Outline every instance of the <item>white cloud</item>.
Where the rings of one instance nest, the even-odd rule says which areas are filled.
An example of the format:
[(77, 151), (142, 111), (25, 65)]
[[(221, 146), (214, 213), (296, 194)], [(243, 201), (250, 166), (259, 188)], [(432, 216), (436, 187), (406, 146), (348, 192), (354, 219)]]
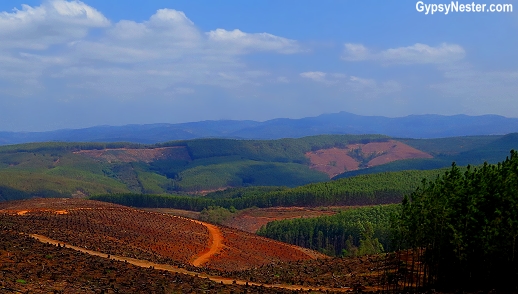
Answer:
[(99, 12), (93, 8), (79, 1), (73, 1), (69, 2), (61, 0), (54, 0), (45, 2), (41, 6), (33, 7), (23, 4), (21, 10), (16, 9), (12, 12), (0, 12), (0, 48), (17, 48), (43, 50), (54, 44), (60, 44), (85, 37), (90, 28), (103, 27), (109, 26), (110, 22)]
[(342, 59), (349, 61), (361, 61), (371, 59), (371, 54), (367, 48), (364, 45), (360, 44), (356, 44), (346, 43), (344, 46), (344, 53), (342, 57)]
[(287, 77), (283, 76), (278, 76), (280, 77), (277, 77), (276, 81), (277, 83), (281, 83), (286, 84), (290, 82), (290, 81)]
[(465, 57), (465, 51), (460, 45), (444, 43), (438, 46), (434, 47), (425, 44), (417, 43), (411, 46), (395, 48), (377, 52), (370, 50), (363, 45), (359, 44), (351, 44), (349, 43), (344, 45), (344, 51), (342, 57), (343, 60), (350, 61), (364, 61), (369, 60), (378, 61), (387, 64), (437, 64), (448, 63), (460, 60)]
[(496, 113), (516, 117), (515, 110), (518, 104), (516, 93), (518, 93), (518, 71), (481, 71), (468, 64), (462, 64), (455, 66), (450, 66), (443, 68), (444, 81), (430, 85), (431, 88), (438, 91), (447, 99), (459, 101), (463, 108), (463, 113), (474, 114), (479, 114)]
[[(239, 30), (229, 31), (218, 29), (204, 33), (182, 12), (172, 9), (159, 9), (146, 21), (121, 20), (112, 24), (102, 13), (80, 1), (51, 0), (34, 7), (23, 5), (21, 10), (10, 12), (0, 12), (0, 83), (5, 82), (13, 88), (23, 85), (25, 93), (41, 92), (49, 82), (59, 83), (63, 93), (72, 92), (76, 89), (93, 91), (97, 95), (108, 95), (112, 97), (127, 96), (136, 97), (152, 90), (190, 88), (194, 85), (218, 86), (227, 89), (245, 84), (258, 85), (270, 74), (264, 71), (249, 69), (243, 61), (243, 54), (259, 51), (286, 54), (301, 52), (297, 41), (265, 33), (247, 33)], [(95, 35), (89, 35), (91, 28), (100, 28)]]
[(395, 81), (378, 82), (373, 79), (362, 78), (355, 76), (349, 76), (342, 73), (328, 73), (317, 71), (313, 72), (304, 72), (299, 74), (300, 76), (326, 85), (339, 87), (343, 91), (350, 91), (363, 92), (365, 97), (376, 96), (380, 94), (397, 92), (401, 91), (401, 86)]
[(210, 41), (216, 44), (218, 44), (230, 50), (243, 53), (257, 51), (271, 51), (286, 54), (300, 53), (301, 49), (297, 41), (281, 37), (266, 33), (246, 33), (236, 29), (232, 31), (228, 31), (223, 29), (217, 29), (206, 33)]
[(306, 72), (300, 73), (300, 76), (304, 78), (307, 78), (312, 80), (318, 82), (328, 83), (330, 81), (326, 80), (326, 78), (327, 74), (323, 72), (317, 71), (313, 71), (315, 72)]

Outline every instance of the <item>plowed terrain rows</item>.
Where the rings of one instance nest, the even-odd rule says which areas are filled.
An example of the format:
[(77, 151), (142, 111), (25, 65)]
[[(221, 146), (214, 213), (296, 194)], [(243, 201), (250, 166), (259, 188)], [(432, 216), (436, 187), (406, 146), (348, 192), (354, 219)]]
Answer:
[[(148, 261), (114, 255), (115, 256), (108, 255), (97, 251), (89, 250), (74, 246), (64, 244), (59, 242), (60, 241), (50, 239), (44, 236), (34, 234), (30, 236), (42, 242), (59, 246), (67, 247), (77, 251), (95, 256), (111, 259), (118, 261), (123, 261), (130, 264), (145, 268), (153, 268), (159, 270), (164, 270), (170, 272), (184, 274), (208, 279), (217, 283), (230, 285), (231, 284), (256, 286), (260, 286), (268, 288), (276, 288), (296, 290), (313, 290), (316, 288), (314, 287), (301, 286), (278, 283), (274, 284), (256, 283), (242, 280), (209, 275), (190, 271), (169, 265), (153, 263)], [(351, 290), (346, 288), (336, 289), (325, 287), (319, 287), (319, 290), (326, 291), (332, 291), (347, 292)]]
[[(209, 241), (209, 236), (207, 228), (201, 224), (193, 222), (187, 219), (131, 209), (121, 206), (107, 206), (105, 207), (87, 207), (81, 209), (69, 207), (66, 214), (57, 214), (58, 210), (54, 211), (47, 209), (30, 210), (21, 216), (31, 232), (47, 236), (54, 239), (88, 249), (102, 250), (113, 255), (122, 249), (127, 257), (144, 257), (148, 255), (158, 255), (182, 263), (189, 263), (192, 257), (204, 251)], [(68, 201), (75, 204), (75, 200)]]
[(220, 253), (213, 256), (206, 265), (209, 267), (224, 271), (241, 270), (249, 268), (248, 264), (261, 265), (272, 263), (276, 263), (284, 261), (294, 261), (321, 258), (327, 258), (325, 255), (314, 252), (310, 254), (298, 247), (271, 240), (252, 234), (245, 233), (239, 230), (222, 227), (221, 231), (225, 240), (223, 248)]
[[(164, 269), (160, 270), (159, 266), (148, 268), (155, 264), (143, 261), (137, 266), (131, 264), (132, 259), (124, 263), (124, 258), (120, 257), (118, 262), (112, 255), (109, 259), (106, 254), (99, 253), (87, 255), (79, 252), (68, 246), (64, 247), (59, 247), (39, 242), (34, 239), (5, 228), (6, 223), (11, 222), (5, 216), (0, 214), (0, 223), (4, 229), (0, 229), (0, 293), (104, 293), (108, 294), (121, 293), (217, 293), (221, 294), (236, 293), (300, 293), (304, 291), (294, 291), (295, 286), (286, 285), (285, 289), (281, 287), (270, 288), (251, 283), (247, 287), (245, 281), (239, 280), (234, 284), (234, 279), (207, 279), (205, 275), (190, 272), (182, 274), (185, 270), (176, 268), (175, 271)], [(89, 249), (86, 253), (95, 253)], [(173, 268), (166, 264), (164, 267)], [(47, 242), (52, 240), (43, 239)]]
[(223, 271), (245, 269), (271, 263), (314, 259), (318, 254), (309, 254), (300, 248), (244, 232), (227, 228), (221, 228), (184, 218), (133, 209), (118, 205), (79, 199), (38, 199), (0, 204), (0, 213), (11, 214), (11, 219), (17, 222), (22, 232), (43, 235), (79, 247), (116, 255), (187, 267), (192, 264)]

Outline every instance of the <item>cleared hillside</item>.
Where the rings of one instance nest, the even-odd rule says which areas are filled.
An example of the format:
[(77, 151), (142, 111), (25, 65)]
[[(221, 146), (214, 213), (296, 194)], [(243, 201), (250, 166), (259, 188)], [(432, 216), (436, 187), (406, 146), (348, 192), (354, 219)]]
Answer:
[(316, 151), (306, 153), (306, 157), (310, 158), (310, 168), (326, 173), (331, 178), (344, 172), (357, 170), (359, 169), (372, 167), (400, 160), (426, 158), (433, 158), (433, 156), (403, 143), (393, 140), (388, 140), (381, 142), (371, 142), (364, 144), (360, 143), (350, 144), (342, 148), (321, 149)]
[(121, 254), (127, 257), (149, 260), (184, 267), (202, 266), (217, 270), (240, 270), (271, 263), (313, 259), (322, 256), (297, 247), (241, 231), (228, 228), (222, 228), (189, 219), (134, 209), (118, 205), (82, 199), (38, 199), (0, 203), (0, 218), (16, 224), (19, 231), (30, 234), (38, 234), (76, 246), (111, 254)]

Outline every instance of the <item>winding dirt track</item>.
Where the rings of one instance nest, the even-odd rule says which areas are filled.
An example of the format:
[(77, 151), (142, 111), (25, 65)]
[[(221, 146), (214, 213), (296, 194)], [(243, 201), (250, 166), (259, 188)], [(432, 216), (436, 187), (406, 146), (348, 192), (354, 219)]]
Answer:
[(217, 253), (220, 252), (223, 247), (223, 236), (220, 230), (215, 226), (208, 223), (192, 220), (194, 222), (206, 226), (209, 232), (211, 243), (208, 250), (192, 261), (192, 264), (197, 267), (209, 261), (210, 258)]
[[(125, 262), (137, 266), (145, 268), (149, 268), (151, 267), (157, 270), (163, 270), (175, 273), (185, 274), (202, 278), (206, 278), (218, 283), (229, 284), (248, 285), (261, 286), (271, 288), (279, 288), (293, 290), (299, 290), (312, 291), (310, 290), (323, 291), (348, 292), (354, 290), (350, 288), (306, 287), (298, 285), (278, 284), (263, 284), (227, 278), (189, 271), (184, 269), (164, 264), (159, 264), (148, 261), (115, 255), (110, 255), (96, 251), (87, 249), (67, 244), (66, 243), (51, 239), (45, 236), (36, 234), (28, 234), (32, 237), (41, 242), (58, 246), (60, 245), (84, 253), (104, 258)], [(201, 264), (207, 261), (213, 253), (211, 253), (213, 246), (211, 246), (211, 250), (203, 254), (195, 260)], [(213, 241), (213, 245), (217, 242)], [(216, 238), (212, 237), (214, 241)]]

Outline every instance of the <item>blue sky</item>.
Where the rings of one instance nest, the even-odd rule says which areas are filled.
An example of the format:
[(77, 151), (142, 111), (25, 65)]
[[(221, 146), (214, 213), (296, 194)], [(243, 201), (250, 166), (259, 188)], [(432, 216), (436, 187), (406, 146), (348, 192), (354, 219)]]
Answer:
[[(60, 0), (38, 1), (0, 1), (0, 131), (36, 131), (104, 125), (117, 125), (165, 122), (172, 123), (213, 119), (248, 119), (261, 121), (281, 117), (297, 118), (341, 111), (364, 115), (402, 116), (414, 114), (496, 114), (518, 118), (518, 3), (514, 0), (476, 2), (482, 4), (514, 4), (512, 13), (457, 13), (426, 15), (416, 10), (416, 1), (373, 1), (369, 0), (309, 1), (112, 1), (101, 0), (69, 1)], [(451, 3), (446, 1), (425, 1), (425, 4)]]

